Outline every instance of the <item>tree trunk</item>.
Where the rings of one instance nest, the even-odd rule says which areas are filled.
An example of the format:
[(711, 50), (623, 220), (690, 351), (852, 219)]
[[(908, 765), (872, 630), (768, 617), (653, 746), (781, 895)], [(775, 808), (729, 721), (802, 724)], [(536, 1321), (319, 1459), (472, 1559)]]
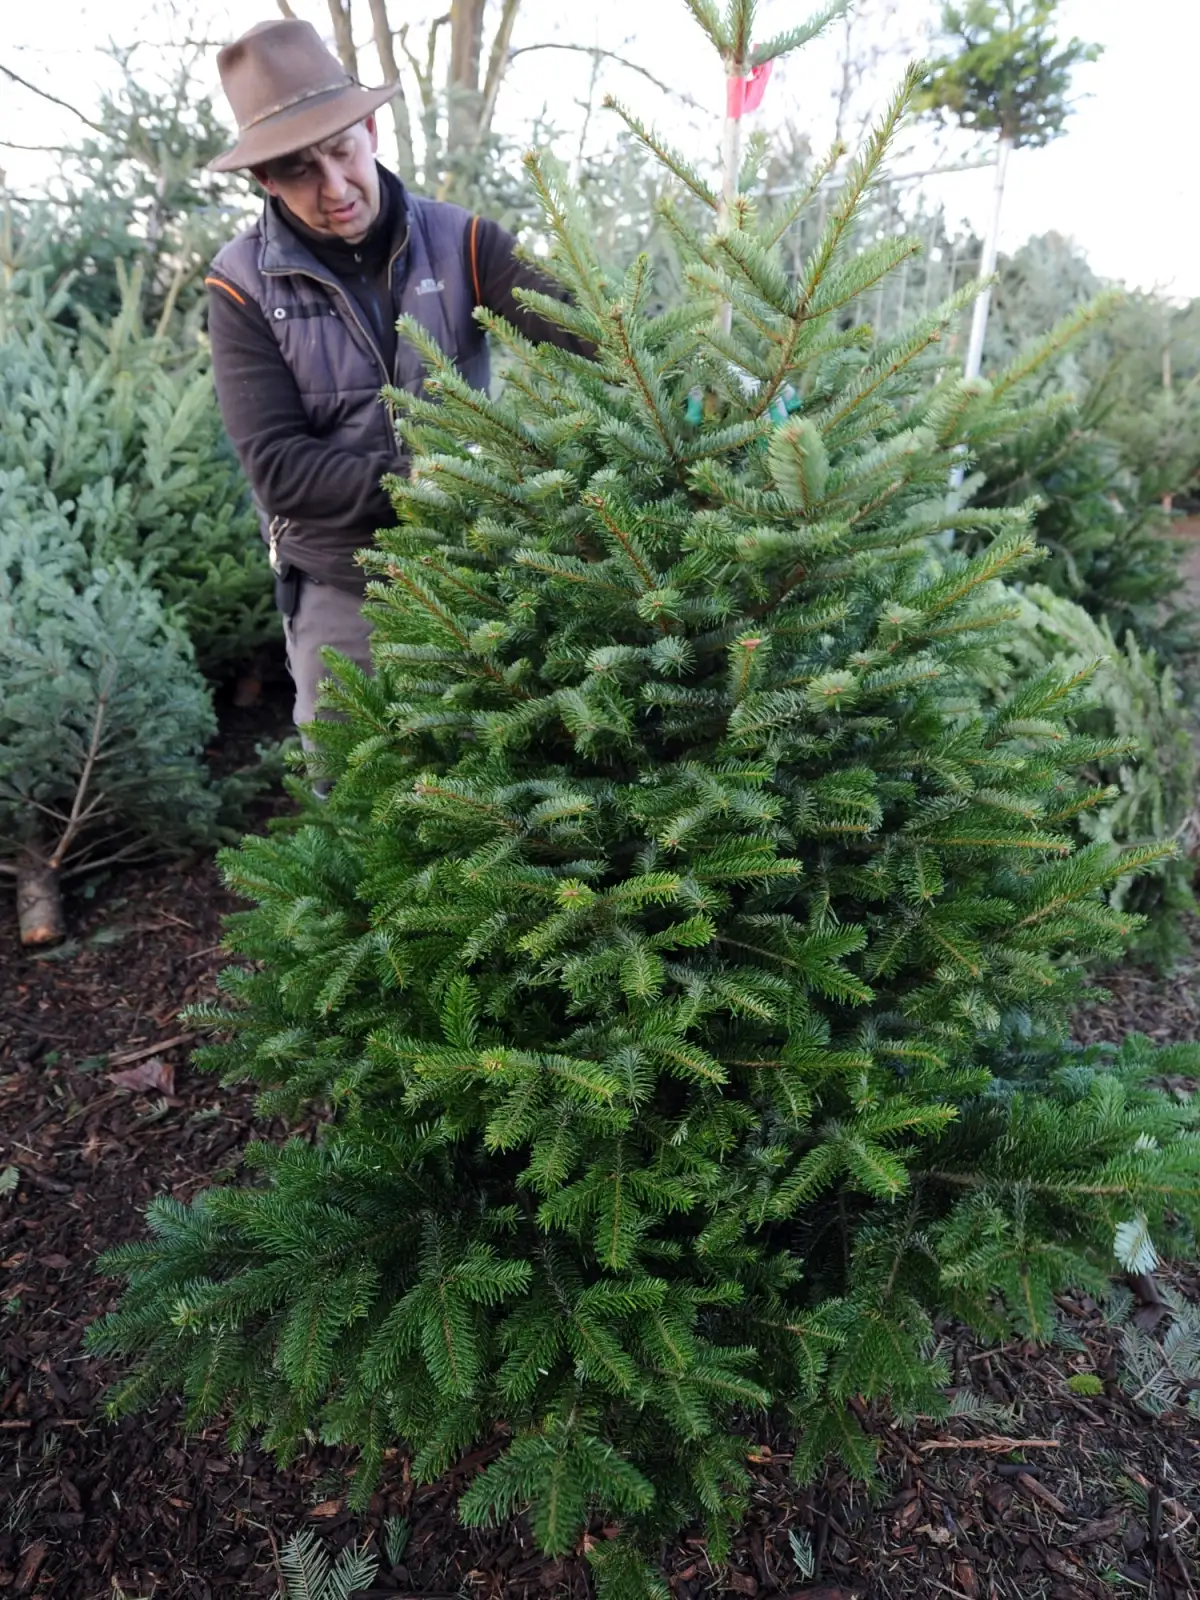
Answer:
[(33, 851), (25, 851), (19, 857), (17, 863), (16, 886), (18, 921), (22, 946), (44, 946), (59, 942), (65, 936), (65, 925), (58, 872)]
[(353, 35), (350, 8), (350, 0), (328, 0), (328, 7), (333, 28), (337, 53), (347, 73), (357, 80), (359, 75), (357, 56)]
[(450, 12), (451, 52), (448, 86), (449, 96), (448, 119), (449, 136), (448, 147), (451, 155), (472, 147), (479, 114), (480, 70), (485, 0), (452, 0)]
[(490, 132), (500, 88), (507, 69), (512, 36), (521, 0), (503, 0), (502, 12), (491, 47), (474, 138), (476, 146), (481, 145)]
[[(729, 89), (733, 82), (746, 77), (744, 61), (726, 57), (727, 102), (722, 139), (722, 180), (717, 229), (724, 231), (730, 228), (734, 203), (737, 199), (742, 155), (742, 130), (740, 108), (735, 116), (730, 108)], [(726, 302), (721, 306), (720, 319), (722, 331), (728, 336), (732, 330), (732, 302)]]
[[(394, 37), (387, 11), (387, 0), (369, 0), (374, 40), (385, 82), (399, 81), (400, 74), (394, 48)], [(398, 168), (405, 182), (412, 183), (415, 173), (415, 161), (410, 118), (405, 95), (402, 90), (390, 101), (396, 135)]]

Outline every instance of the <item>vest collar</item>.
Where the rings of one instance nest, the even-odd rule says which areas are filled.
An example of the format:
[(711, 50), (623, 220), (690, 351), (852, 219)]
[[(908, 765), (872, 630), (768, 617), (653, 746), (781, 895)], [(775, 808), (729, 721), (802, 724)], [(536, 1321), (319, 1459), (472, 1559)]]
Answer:
[[(298, 233), (289, 225), (281, 207), (271, 197), (266, 198), (259, 229), (261, 241), (258, 258), (259, 271), (270, 274), (299, 272), (323, 278), (330, 277), (330, 269), (322, 264)], [(377, 163), (381, 186), (386, 186), (389, 194), (392, 229), (391, 257), (396, 256), (404, 246), (408, 231), (410, 204), (407, 192), (397, 176)]]

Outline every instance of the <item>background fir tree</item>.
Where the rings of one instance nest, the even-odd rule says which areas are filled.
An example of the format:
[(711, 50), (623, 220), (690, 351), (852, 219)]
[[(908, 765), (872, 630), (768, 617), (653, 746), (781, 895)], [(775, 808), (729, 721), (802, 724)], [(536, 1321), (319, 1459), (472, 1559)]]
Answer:
[(139, 315), (144, 325), (162, 334), (196, 332), (204, 304), (203, 273), (218, 248), (252, 217), (255, 207), (250, 190), (234, 175), (207, 172), (207, 162), (228, 146), (228, 132), (199, 81), (208, 76), (208, 49), (193, 46), (182, 51), (168, 77), (155, 74), (136, 45), (110, 51), (121, 75), (119, 88), (104, 95), (86, 136), (63, 150), (55, 173), (42, 192), (21, 203), (7, 196), (9, 243), (31, 245), (52, 284), (73, 277), (74, 295), (58, 311), (69, 324), (82, 309), (104, 323), (116, 318), (123, 306), (123, 284), (138, 270)]
[(52, 282), (44, 248), (28, 237), (1, 264), (7, 269), (0, 285), (0, 404), (6, 419), (0, 443), (0, 481), (22, 484), (70, 523), (73, 535), (97, 564), (124, 563), (139, 573), (185, 625), (204, 673), (215, 680), (229, 676), (262, 644), (279, 638), (280, 629), (256, 514), (217, 409), (206, 350), (193, 339), (174, 340), (144, 328), (141, 267), (121, 279), (119, 309), (109, 321), (91, 315), (78, 277)]
[(1124, 746), (1124, 752), (1100, 759), (1090, 770), (1093, 780), (1113, 786), (1113, 801), (1101, 810), (1080, 814), (1080, 835), (1135, 846), (1166, 837), (1178, 842), (1178, 854), (1157, 864), (1150, 872), (1117, 884), (1108, 894), (1112, 904), (1138, 911), (1143, 925), (1129, 948), (1133, 956), (1165, 969), (1188, 955), (1190, 946), (1182, 913), (1196, 907), (1192, 887), (1200, 841), (1197, 795), (1199, 774), (1196, 713), (1170, 663), (1163, 664), (1152, 647), (1144, 647), (1132, 628), (1118, 643), (1110, 623), (1093, 615), (1040, 582), (1025, 589), (1023, 623), (1003, 645), (1007, 668), (1001, 693), (1019, 694), (1030, 675), (1055, 666), (1069, 671), (1099, 662), (1089, 685), (1090, 705), (1076, 719), (1079, 728)]
[(23, 943), (49, 945), (66, 933), (61, 889), (68, 880), (112, 863), (146, 858), (172, 847), (214, 841), (221, 791), (211, 781), (200, 754), (216, 730), (210, 699), (185, 635), (149, 587), (122, 563), (94, 564), (53, 502), (0, 474), (0, 740), (0, 874), (14, 882)]
[[(1171, 537), (1171, 519), (1161, 506), (1161, 491), (1123, 463), (1121, 444), (1106, 432), (1109, 420), (1121, 405), (1115, 385), (1085, 389), (1082, 403), (1066, 403), (1042, 421), (979, 451), (972, 504), (985, 508), (1040, 501), (1033, 522), (1046, 559), (1038, 568), (1037, 580), (1107, 625), (1118, 642), (1132, 631), (1145, 648), (1153, 647), (1176, 664), (1196, 658), (1200, 637), (1184, 587), (1183, 544)], [(1041, 391), (1051, 396), (1058, 383), (1052, 378)], [(977, 548), (980, 540), (967, 536), (968, 547)]]
[[(519, 359), (500, 400), (472, 391), (412, 324), (430, 367), (430, 399), (397, 398), (415, 465), (392, 489), (400, 520), (369, 553), (376, 676), (339, 664), (313, 764), (335, 787), (301, 824), (225, 857), (227, 880), (255, 904), (229, 930), (247, 965), (225, 974), (229, 1006), (200, 1014), (230, 1035), (206, 1053), (212, 1068), (261, 1083), (267, 1108), (331, 1108), (318, 1137), (250, 1151), (258, 1182), (151, 1208), (152, 1236), (106, 1258), (130, 1283), (119, 1310), (92, 1330), (92, 1349), (134, 1358), (116, 1410), (182, 1388), (192, 1423), (226, 1414), (235, 1449), (257, 1431), (286, 1459), (316, 1435), (362, 1447), (353, 1495), (363, 1505), (390, 1444), (411, 1441), (415, 1475), (434, 1478), (478, 1440), (497, 1446), (459, 1505), (468, 1523), (528, 1510), (543, 1550), (570, 1549), (593, 1514), (623, 1526), (589, 1552), (601, 1591), (616, 1600), (663, 1593), (652, 1571), (657, 1540), (698, 1519), (718, 1561), (746, 1496), (744, 1427), (771, 1404), (792, 1418), (801, 1478), (832, 1453), (866, 1476), (874, 1460), (860, 1402), (936, 1411), (946, 1373), (929, 1352), (935, 1313), (1046, 1338), (1058, 1287), (1102, 1283), (1130, 1218), (1165, 1242), (1173, 1220), (1200, 1217), (1195, 1112), (1155, 1090), (1144, 1049), (1001, 1082), (990, 1069), (1013, 1018), (1054, 1033), (1088, 956), (1116, 952), (1136, 921), (1105, 901), (1113, 884), (1171, 847), (1074, 846), (1074, 823), (1109, 795), (1075, 774), (1117, 748), (1069, 727), (1089, 671), (1037, 673), (1000, 707), (987, 703), (995, 645), (1021, 614), (1005, 583), (1036, 557), (1028, 509), (961, 510), (945, 490), (955, 454), (1024, 426), (1044, 408), (1013, 403), (1020, 367), (988, 384), (937, 377), (962, 294), (886, 342), (844, 315), (914, 248), (892, 237), (855, 252), (847, 241), (916, 80), (914, 71), (849, 175), (800, 276), (787, 273), (776, 248), (786, 217), (763, 222), (743, 197), (714, 230), (719, 200), (706, 176), (626, 118), (710, 217), (704, 233), (665, 208), (688, 264), (684, 302), (654, 316), (648, 262), (609, 277), (565, 188), (539, 157), (528, 162), (555, 245), (546, 264), (575, 300), (526, 299), (594, 344), (594, 360), (530, 346), (490, 315), (493, 339)], [(754, 25), (750, 0), (688, 4), (721, 56)], [(951, 525), (992, 536), (976, 554), (945, 553), (934, 537)]]

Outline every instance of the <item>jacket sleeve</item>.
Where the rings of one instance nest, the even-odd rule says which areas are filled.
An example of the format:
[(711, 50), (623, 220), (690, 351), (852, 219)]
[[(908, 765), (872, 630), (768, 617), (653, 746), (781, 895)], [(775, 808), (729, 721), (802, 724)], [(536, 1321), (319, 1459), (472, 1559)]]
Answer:
[(547, 342), (577, 355), (590, 356), (594, 348), (592, 344), (532, 312), (515, 299), (514, 290), (521, 288), (533, 289), (565, 302), (568, 298), (562, 288), (515, 255), (516, 239), (494, 221), (476, 217), (467, 229), (465, 270), (478, 304), (505, 318), (520, 333), (534, 342)]
[(390, 500), (379, 484), (385, 473), (397, 471), (398, 459), (389, 452), (354, 452), (322, 440), (312, 432), (298, 388), (259, 307), (217, 277), (209, 277), (208, 327), (216, 392), (224, 424), (252, 489), (268, 515), (303, 520), (305, 524), (359, 531), (392, 526), (396, 520)]

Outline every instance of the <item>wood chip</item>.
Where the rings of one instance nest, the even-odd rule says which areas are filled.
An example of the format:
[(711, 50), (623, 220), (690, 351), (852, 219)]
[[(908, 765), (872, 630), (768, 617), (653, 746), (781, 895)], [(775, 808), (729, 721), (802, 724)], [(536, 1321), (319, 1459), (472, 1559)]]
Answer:
[(195, 1037), (194, 1031), (189, 1031), (146, 1046), (113, 1054), (109, 1057), (108, 1066), (117, 1067), (128, 1065), (180, 1045), (191, 1042)]
[(758, 1595), (758, 1584), (756, 1578), (730, 1568), (727, 1574), (726, 1581), (727, 1590), (732, 1593), (754, 1597)]
[(15, 1582), (15, 1593), (20, 1594), (27, 1594), (33, 1589), (39, 1571), (45, 1559), (48, 1549), (46, 1542), (39, 1540), (32, 1545), (24, 1552)]
[(308, 1513), (309, 1517), (320, 1518), (329, 1518), (339, 1515), (342, 1509), (342, 1503), (340, 1499), (328, 1499), (312, 1507)]
[(1069, 1536), (1071, 1543), (1077, 1545), (1103, 1541), (1121, 1533), (1127, 1519), (1124, 1512), (1107, 1518), (1091, 1522)]
[(952, 1569), (955, 1583), (962, 1594), (968, 1597), (968, 1600), (977, 1600), (979, 1593), (978, 1578), (974, 1567), (969, 1561), (961, 1560), (955, 1562)]
[(921, 1453), (945, 1450), (980, 1450), (992, 1453), (1009, 1453), (1017, 1450), (1033, 1448), (1058, 1449), (1060, 1441), (1056, 1439), (1020, 1439), (1003, 1436), (983, 1436), (973, 1439), (943, 1438), (922, 1441), (918, 1447)]
[(947, 1526), (926, 1523), (917, 1527), (914, 1531), (926, 1537), (937, 1546), (948, 1546), (954, 1537), (951, 1531)]
[(1068, 1512), (1066, 1506), (1050, 1491), (1028, 1473), (1020, 1473), (1016, 1480), (1017, 1484), (1028, 1493), (1041, 1501), (1061, 1516), (1065, 1516)]

